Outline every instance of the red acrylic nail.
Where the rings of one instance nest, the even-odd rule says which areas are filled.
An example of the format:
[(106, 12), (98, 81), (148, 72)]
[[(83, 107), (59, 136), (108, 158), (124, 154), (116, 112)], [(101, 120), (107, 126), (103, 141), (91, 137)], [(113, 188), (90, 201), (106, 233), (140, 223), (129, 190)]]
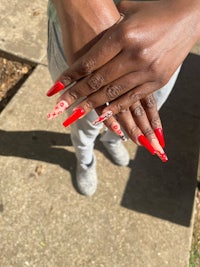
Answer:
[(76, 109), (75, 109), (71, 115), (63, 122), (63, 126), (66, 127), (73, 123), (74, 122), (79, 119), (85, 114), (85, 110), (81, 107)]
[(157, 154), (156, 153), (156, 151), (148, 140), (144, 135), (140, 135), (138, 138), (138, 140), (140, 143), (142, 145), (153, 155)]
[(158, 128), (154, 130), (154, 132), (162, 148), (166, 147), (165, 146), (165, 142), (162, 128)]
[(50, 97), (51, 96), (52, 96), (65, 88), (65, 85), (61, 82), (59, 81), (57, 82), (50, 88), (46, 94), (46, 95)]
[(158, 157), (163, 161), (161, 162), (167, 162), (168, 161), (168, 157), (167, 157), (166, 153), (160, 153), (158, 150), (156, 153)]

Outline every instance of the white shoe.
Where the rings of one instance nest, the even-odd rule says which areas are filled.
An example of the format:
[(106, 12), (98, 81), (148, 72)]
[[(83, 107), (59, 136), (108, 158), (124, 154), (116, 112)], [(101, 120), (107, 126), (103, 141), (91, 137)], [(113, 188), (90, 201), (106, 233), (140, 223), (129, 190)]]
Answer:
[(96, 159), (94, 155), (93, 160), (90, 166), (88, 166), (84, 164), (78, 164), (77, 166), (76, 173), (76, 177), (77, 185), (79, 190), (82, 194), (87, 196), (91, 196), (96, 192), (98, 180), (97, 178), (96, 167)]
[(124, 146), (120, 139), (119, 141), (115, 142), (111, 142), (101, 141), (105, 148), (112, 158), (115, 164), (122, 166), (127, 166), (129, 163), (130, 159), (129, 154), (127, 150)]

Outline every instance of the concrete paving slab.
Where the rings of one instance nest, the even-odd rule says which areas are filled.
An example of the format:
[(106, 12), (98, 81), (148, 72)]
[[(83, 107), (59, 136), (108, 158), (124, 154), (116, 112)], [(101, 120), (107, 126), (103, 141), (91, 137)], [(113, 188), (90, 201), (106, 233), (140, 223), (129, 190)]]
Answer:
[(47, 0), (40, 1), (40, 0), (31, 1), (21, 0), (1, 0), (0, 7), (0, 49), (7, 52), (26, 59), (36, 62), (41, 62), (46, 64), (46, 58), (45, 60), (46, 51), (47, 29), (47, 18), (46, 14), (47, 6)]
[[(98, 141), (95, 147), (95, 153), (97, 157), (97, 169), (99, 177), (99, 184), (97, 192), (93, 197), (83, 197), (76, 190), (74, 179), (75, 171), (75, 160), (74, 151), (69, 136), (69, 129), (63, 129), (61, 123), (66, 118), (64, 114), (53, 122), (46, 119), (46, 114), (53, 107), (55, 99), (46, 98), (45, 93), (52, 83), (45, 66), (38, 66), (30, 77), (0, 115), (0, 167), (1, 171), (0, 190), (0, 233), (1, 239), (0, 246), (1, 256), (0, 267), (20, 267), (24, 266), (51, 267), (131, 267), (156, 267), (160, 266), (181, 267), (188, 266), (192, 229), (193, 210), (199, 141), (199, 104), (191, 99), (191, 94), (199, 94), (198, 85), (199, 80), (198, 73), (199, 56), (192, 55), (182, 72), (174, 95), (170, 98), (162, 112), (162, 116), (167, 138), (167, 151), (171, 161), (165, 165), (142, 149), (138, 149), (130, 142), (125, 143), (131, 155), (131, 161), (129, 167), (117, 167), (109, 159)], [(193, 70), (193, 76), (187, 71), (191, 65)], [(188, 95), (188, 85), (191, 89)]]
[[(20, 267), (24, 266), (51, 267), (149, 267), (183, 267), (188, 266), (189, 253), (192, 233), (194, 197), (198, 164), (199, 146), (199, 85), (200, 81), (199, 72), (200, 58), (199, 60), (199, 43), (192, 51), (197, 54), (190, 55), (183, 67), (173, 93), (162, 110), (161, 115), (166, 135), (167, 151), (170, 161), (165, 165), (149, 155), (142, 148), (138, 149), (130, 141), (125, 144), (131, 155), (131, 161), (129, 167), (117, 167), (110, 161), (98, 140), (95, 147), (99, 180), (98, 192), (91, 198), (83, 197), (76, 191), (75, 180), (75, 155), (70, 139), (70, 130), (62, 128), (61, 124), (65, 117), (64, 115), (52, 122), (46, 121), (46, 113), (54, 106), (55, 98), (47, 100), (45, 93), (52, 83), (45, 66), (38, 66), (31, 76), (0, 115), (0, 238), (0, 267)], [(0, 49), (35, 62), (46, 64), (46, 1), (37, 0), (33, 2), (2, 0), (0, 4), (1, 33), (0, 42)]]

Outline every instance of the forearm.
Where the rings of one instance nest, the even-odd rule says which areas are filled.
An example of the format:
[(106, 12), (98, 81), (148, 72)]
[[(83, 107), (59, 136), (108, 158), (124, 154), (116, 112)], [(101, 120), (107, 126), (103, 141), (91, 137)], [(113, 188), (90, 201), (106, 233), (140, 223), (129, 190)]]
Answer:
[(118, 20), (120, 16), (118, 11), (112, 0), (88, 0), (84, 1), (80, 0), (53, 0), (58, 16), (62, 32), (65, 52), (69, 61), (73, 61), (83, 54), (94, 42), (96, 37), (104, 31), (113, 25)]

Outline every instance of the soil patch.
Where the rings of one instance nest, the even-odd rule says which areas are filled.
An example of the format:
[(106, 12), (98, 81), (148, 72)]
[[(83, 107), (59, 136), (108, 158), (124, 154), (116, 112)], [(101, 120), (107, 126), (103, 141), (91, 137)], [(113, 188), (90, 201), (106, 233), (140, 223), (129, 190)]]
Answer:
[(23, 83), (34, 69), (35, 65), (27, 62), (23, 62), (22, 60), (16, 58), (16, 57), (8, 55), (4, 52), (0, 52), (0, 112), (1, 112)]

